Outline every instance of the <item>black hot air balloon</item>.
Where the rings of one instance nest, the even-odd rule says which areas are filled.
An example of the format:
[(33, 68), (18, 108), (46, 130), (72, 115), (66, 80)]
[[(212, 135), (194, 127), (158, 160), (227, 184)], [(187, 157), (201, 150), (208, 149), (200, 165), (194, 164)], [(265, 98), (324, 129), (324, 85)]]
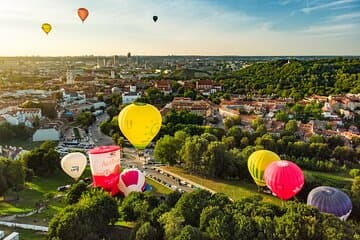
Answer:
[(156, 22), (157, 22), (158, 18), (158, 16), (153, 16), (153, 21)]

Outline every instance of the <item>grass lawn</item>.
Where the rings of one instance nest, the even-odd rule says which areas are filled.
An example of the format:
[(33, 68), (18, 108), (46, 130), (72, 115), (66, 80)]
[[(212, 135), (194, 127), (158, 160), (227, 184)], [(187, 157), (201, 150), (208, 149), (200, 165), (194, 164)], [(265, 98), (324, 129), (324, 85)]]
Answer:
[(352, 178), (348, 175), (341, 173), (330, 173), (320, 172), (314, 171), (304, 170), (304, 173), (305, 177), (310, 177), (315, 178), (318, 180), (319, 180), (325, 184), (323, 185), (329, 185), (334, 187), (343, 188), (346, 186), (351, 186), (353, 181), (353, 178)]
[(152, 186), (152, 192), (156, 194), (157, 195), (169, 194), (170, 193), (174, 191), (168, 188), (156, 182), (149, 178), (146, 178), (146, 182)]
[(230, 181), (210, 178), (206, 178), (200, 177), (196, 175), (192, 175), (187, 173), (183, 170), (175, 167), (163, 166), (162, 168), (169, 171), (173, 172), (178, 175), (188, 179), (196, 183), (204, 186), (210, 189), (215, 191), (224, 193), (232, 199), (237, 200), (242, 198), (251, 196), (255, 194), (261, 195), (264, 199), (264, 201), (273, 203), (278, 205), (282, 205), (282, 201), (275, 197), (274, 196), (258, 192), (257, 189), (257, 185), (253, 184), (243, 181)]
[(46, 238), (47, 236), (45, 232), (39, 232), (17, 228), (13, 228), (2, 226), (0, 226), (0, 230), (5, 231), (5, 234), (6, 236), (13, 232), (18, 232), (20, 235), (20, 240), (45, 240), (48, 238)]

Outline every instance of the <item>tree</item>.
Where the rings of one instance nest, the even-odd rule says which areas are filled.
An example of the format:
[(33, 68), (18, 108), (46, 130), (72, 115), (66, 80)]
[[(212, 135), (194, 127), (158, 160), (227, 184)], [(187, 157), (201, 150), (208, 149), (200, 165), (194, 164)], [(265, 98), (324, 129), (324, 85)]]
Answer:
[(275, 117), (277, 121), (287, 122), (289, 119), (288, 113), (284, 111), (280, 111), (276, 113)]
[(291, 135), (295, 134), (295, 133), (298, 129), (297, 121), (295, 120), (290, 120), (286, 123), (285, 127), (285, 131), (288, 132), (286, 133)]
[(99, 189), (91, 189), (89, 192), (83, 195), (78, 203), (66, 207), (53, 217), (50, 222), (48, 235), (49, 239), (55, 239), (64, 240), (71, 239), (75, 240), (90, 239), (102, 239), (107, 233), (108, 225), (115, 223), (119, 216), (116, 200), (107, 193)]
[(228, 129), (229, 129), (234, 126), (241, 125), (241, 117), (239, 116), (235, 116), (233, 117), (229, 117), (225, 118), (224, 123), (225, 128)]
[(220, 177), (220, 178), (225, 176), (225, 170), (227, 163), (228, 159), (226, 159), (226, 147), (224, 143), (216, 141), (212, 142), (210, 142), (207, 148), (207, 150), (204, 154), (204, 167), (206, 172), (209, 176), (216, 177)]
[(165, 135), (165, 136), (157, 141), (154, 150), (154, 158), (163, 163), (168, 163), (171, 165), (176, 164), (176, 163), (179, 159), (179, 153), (178, 153), (181, 147), (180, 141), (178, 140), (174, 137), (167, 135)]
[(74, 204), (78, 202), (82, 194), (87, 191), (87, 184), (84, 182), (79, 182), (77, 183), (72, 185), (69, 191), (66, 196), (65, 201), (68, 204)]
[(345, 162), (353, 162), (356, 158), (356, 152), (352, 149), (346, 146), (338, 146), (334, 149), (333, 154), (333, 156), (342, 164)]
[(22, 188), (25, 182), (25, 169), (23, 165), (20, 161), (16, 160), (12, 160), (4, 158), (0, 158), (0, 196), (3, 196), (8, 189), (12, 189), (17, 192)]
[(200, 169), (202, 165), (202, 157), (207, 148), (208, 142), (206, 139), (201, 138), (198, 136), (192, 136), (194, 137), (187, 138), (185, 142), (180, 151), (180, 155), (182, 160), (185, 164), (185, 168), (192, 171), (198, 172)]
[(90, 125), (96, 121), (96, 119), (94, 115), (90, 112), (88, 111), (84, 111), (86, 112), (81, 112), (76, 118), (77, 123), (83, 128), (87, 129)]
[(353, 196), (357, 198), (360, 198), (360, 176), (356, 176), (358, 177), (355, 177), (353, 182), (352, 184), (351, 191)]
[(45, 146), (51, 145), (51, 143), (45, 143), (45, 145), (39, 148), (37, 148), (22, 156), (22, 160), (26, 166), (34, 171), (34, 173), (38, 176), (48, 176), (52, 174), (55, 170), (59, 168), (60, 164), (60, 156), (58, 152), (52, 147), (48, 148), (42, 148)]
[(190, 226), (191, 225), (186, 225), (181, 231), (179, 235), (174, 239), (177, 240), (203, 240), (204, 238), (202, 233), (198, 228)]
[(175, 208), (174, 207), (171, 211), (167, 212), (161, 216), (159, 220), (163, 227), (165, 235), (164, 238), (166, 240), (170, 240), (174, 239), (178, 236), (179, 236), (184, 224), (185, 220), (182, 214)]
[(136, 240), (155, 240), (159, 239), (158, 236), (157, 229), (152, 226), (151, 226), (150, 222), (144, 222), (136, 232)]

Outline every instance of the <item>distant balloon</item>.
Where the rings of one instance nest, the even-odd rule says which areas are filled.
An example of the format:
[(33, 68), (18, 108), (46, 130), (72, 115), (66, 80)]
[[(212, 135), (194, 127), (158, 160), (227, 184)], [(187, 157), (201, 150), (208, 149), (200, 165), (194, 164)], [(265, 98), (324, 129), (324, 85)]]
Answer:
[(140, 170), (134, 168), (132, 169), (127, 169), (120, 174), (119, 183), (118, 187), (119, 187), (120, 192), (122, 192), (124, 196), (128, 196), (131, 192), (144, 192), (146, 188), (145, 176), (144, 175)]
[(70, 153), (64, 156), (61, 161), (61, 166), (65, 173), (69, 174), (68, 175), (76, 180), (80, 178), (86, 167), (87, 163), (87, 159), (85, 155), (81, 153), (77, 152), (73, 152), (75, 153)]
[(46, 23), (42, 24), (42, 27), (41, 27), (44, 32), (48, 35), (48, 33), (52, 30), (52, 26), (48, 23)]
[(153, 16), (153, 21), (156, 22), (157, 22), (158, 18), (158, 16)]
[(102, 146), (90, 150), (89, 152), (90, 162), (90, 166), (92, 174), (93, 180), (93, 187), (100, 187), (109, 192), (114, 196), (119, 192), (118, 187), (119, 176), (121, 171), (120, 166), (120, 146)]
[(255, 182), (258, 186), (266, 186), (263, 175), (266, 168), (269, 164), (275, 161), (279, 161), (280, 157), (275, 153), (271, 151), (265, 150), (258, 150), (251, 154), (248, 159), (248, 168), (251, 175)]
[(78, 15), (82, 21), (83, 22), (85, 21), (89, 14), (89, 11), (85, 8), (79, 8), (78, 11)]
[(302, 188), (304, 184), (304, 176), (302, 171), (295, 163), (288, 161), (282, 160), (273, 162), (269, 165), (267, 167), (264, 173), (264, 179), (266, 184), (273, 193), (273, 194), (283, 200), (287, 200), (291, 198), (297, 194)]
[(307, 204), (318, 208), (320, 212), (328, 213), (333, 214), (339, 218), (344, 221), (348, 218), (352, 210), (352, 203), (349, 197), (345, 193), (338, 189), (331, 187), (325, 186), (321, 186), (313, 189), (309, 194), (307, 200)]
[(161, 127), (162, 122), (162, 118), (160, 113), (158, 109), (154, 106), (149, 104), (141, 103), (134, 103), (125, 107), (119, 114), (118, 119), (118, 123), (121, 131), (124, 135), (130, 142), (133, 146), (139, 150), (145, 149), (146, 147), (158, 133)]

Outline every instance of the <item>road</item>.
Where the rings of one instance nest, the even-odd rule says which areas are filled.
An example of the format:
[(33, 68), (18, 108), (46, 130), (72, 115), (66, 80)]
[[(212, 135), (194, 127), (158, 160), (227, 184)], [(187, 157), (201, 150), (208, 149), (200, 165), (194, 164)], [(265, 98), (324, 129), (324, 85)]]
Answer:
[(112, 138), (104, 134), (100, 131), (99, 125), (104, 121), (108, 119), (108, 115), (105, 113), (97, 117), (96, 122), (92, 125), (89, 128), (89, 136), (90, 138), (89, 143), (92, 143), (96, 145), (97, 146), (108, 145), (112, 145), (113, 143)]

